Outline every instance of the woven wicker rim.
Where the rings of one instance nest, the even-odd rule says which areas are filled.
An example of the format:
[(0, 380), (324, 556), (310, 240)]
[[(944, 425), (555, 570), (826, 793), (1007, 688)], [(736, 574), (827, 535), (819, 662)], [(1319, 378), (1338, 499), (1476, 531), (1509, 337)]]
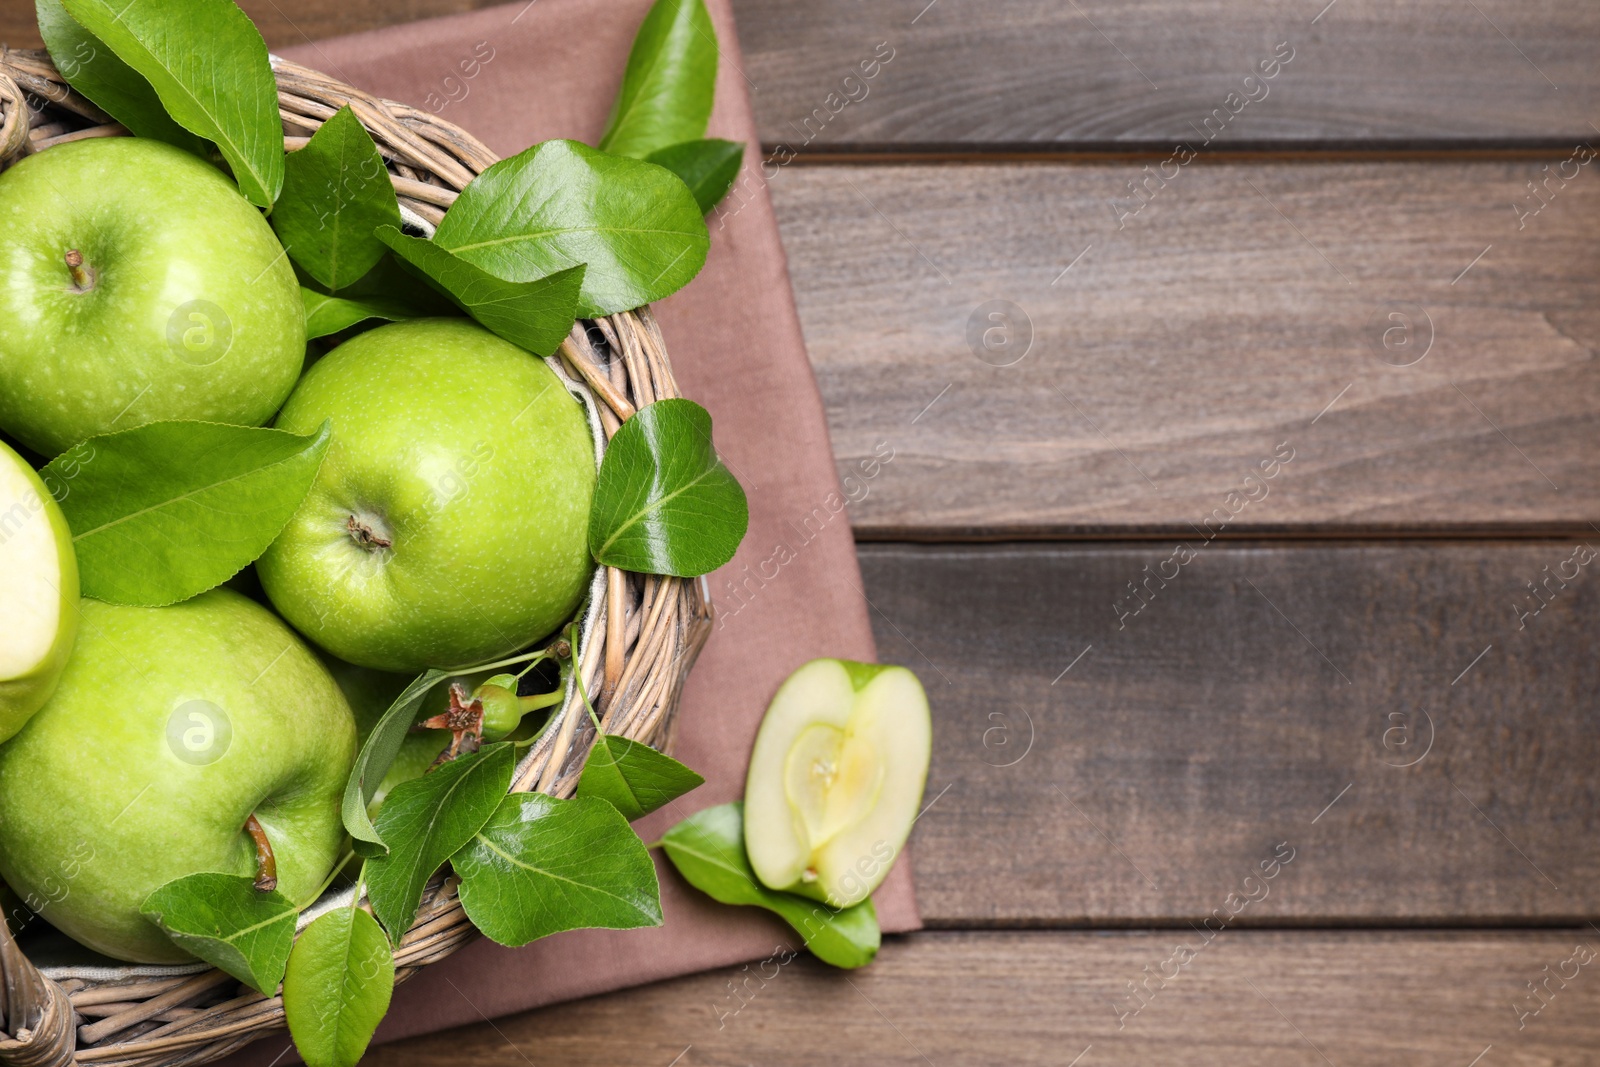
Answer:
[[(156, 979), (51, 981), (29, 961), (0, 923), (0, 1063), (22, 1067), (63, 1067), (75, 1063), (128, 1067), (209, 1063), (285, 1025), (281, 997), (267, 998), (219, 970)], [(685, 677), (711, 629), (710, 597), (703, 582), (599, 569), (590, 616), (592, 636), (580, 651), (579, 671), (605, 730), (665, 750), (671, 748), (676, 709)], [(342, 107), (349, 104), (385, 155), (403, 212), (436, 225), (464, 186), (498, 159), (478, 139), (426, 111), (371, 96), (310, 69), (273, 57), (287, 148), (297, 148)], [(638, 407), (679, 395), (658, 325), (647, 307), (576, 325), (558, 353), (570, 375), (592, 391), (607, 440)], [(0, 169), (29, 154), (69, 141), (127, 134), (127, 130), (68, 86), (45, 52), (0, 49)], [(572, 685), (554, 723), (519, 766), (512, 792), (536, 790), (562, 797), (571, 796), (594, 730)], [(398, 981), (451, 954), (478, 935), (461, 908), (453, 880), (436, 878), (425, 892), (417, 920), (395, 952)]]

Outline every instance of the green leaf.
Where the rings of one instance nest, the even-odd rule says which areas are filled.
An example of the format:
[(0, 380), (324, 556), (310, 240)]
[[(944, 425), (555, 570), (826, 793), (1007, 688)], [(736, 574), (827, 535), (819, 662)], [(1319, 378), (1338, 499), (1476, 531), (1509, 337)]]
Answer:
[(702, 0), (656, 0), (636, 35), (613, 111), (598, 147), (613, 154), (643, 158), (662, 147), (703, 137), (711, 114), (718, 63), (718, 47), (714, 28)]
[(643, 844), (616, 808), (597, 798), (557, 799), (541, 793), (518, 793), (505, 796), (491, 818), (452, 859), (453, 869), (461, 876), (460, 897), (465, 912), (482, 933), (501, 944), (515, 947), (557, 932), (581, 928), (629, 929), (662, 924), (656, 868)]
[(586, 267), (582, 263), (529, 281), (507, 281), (489, 273), (428, 240), (404, 235), (397, 228), (386, 226), (379, 229), (376, 236), (399, 256), (448, 292), (466, 312), (491, 332), (538, 355), (551, 355), (571, 331)]
[(577, 796), (594, 796), (611, 804), (631, 823), (702, 784), (705, 780), (690, 768), (649, 746), (615, 735), (605, 734), (597, 738), (584, 765), (577, 788)]
[(276, 890), (263, 893), (254, 887), (252, 877), (208, 872), (189, 875), (161, 885), (144, 900), (140, 912), (161, 928), (179, 947), (218, 967), (270, 998), (284, 973), (294, 940), (297, 912), (295, 905)]
[(308, 1067), (354, 1067), (365, 1052), (375, 1030), (389, 1008), (395, 977), (395, 963), (389, 943), (374, 917), (358, 907), (338, 908), (317, 918), (299, 936), (290, 955), (283, 983), (283, 1007), (296, 1049)]
[(602, 462), (593, 501), (590, 528), (590, 551), (601, 564), (636, 572), (692, 577), (708, 573), (731, 559), (748, 527), (748, 502), (737, 480), (718, 459), (713, 447), (710, 414), (690, 400), (673, 398), (658, 401), (639, 410), (614, 436)]
[(449, 677), (447, 672), (429, 669), (411, 682), (394, 700), (367, 736), (348, 779), (341, 807), (344, 826), (354, 839), (387, 851), (388, 847), (369, 817), (368, 806), (400, 752), (424, 699), (437, 683)]
[(62, 0), (71, 17), (150, 83), (169, 115), (191, 133), (215, 142), (230, 166), (243, 196), (262, 208), (270, 207), (282, 186), (284, 170), (284, 142), (275, 81), (264, 42), (250, 19), (230, 0), (185, 0), (181, 3), (128, 0)]
[(301, 292), (305, 308), (308, 340), (339, 332), (367, 319), (376, 318), (393, 321), (414, 317), (414, 313), (399, 301), (373, 297), (353, 299), (326, 295), (303, 287)]
[(39, 31), (56, 67), (70, 85), (137, 136), (163, 141), (205, 157), (205, 142), (184, 129), (169, 116), (149, 82), (120, 59), (106, 44), (78, 24), (67, 12), (60, 0), (35, 0)]
[(645, 157), (647, 161), (663, 167), (678, 175), (691, 190), (703, 214), (709, 212), (723, 199), (739, 174), (744, 148), (743, 143), (717, 139), (682, 142), (656, 151)]
[(321, 284), (335, 291), (352, 284), (367, 274), (385, 254), (385, 246), (373, 233), (379, 226), (402, 226), (398, 201), (378, 147), (348, 104), (322, 125), (303, 148), (288, 155), (282, 192), (270, 220), (292, 259)]
[(47, 465), (44, 472), (71, 488), (60, 502), (73, 532), (84, 594), (107, 602), (160, 607), (181, 601), (220, 584), (257, 558), (285, 527), (311, 487), (330, 442), (330, 427), (304, 437), (273, 429), (195, 422), (159, 422), (90, 439)]
[(872, 962), (882, 939), (870, 898), (847, 909), (835, 910), (816, 900), (769, 889), (757, 881), (744, 848), (742, 802), (734, 802), (703, 810), (674, 826), (662, 837), (662, 846), (669, 859), (690, 884), (723, 904), (762, 907), (777, 914), (803, 937), (809, 949), (822, 961), (841, 968), (856, 968)]
[(643, 161), (613, 156), (573, 141), (550, 140), (491, 166), (468, 185), (439, 224), (433, 242), (498, 277), (512, 281), (530, 281), (581, 263), (587, 264), (577, 315), (586, 318), (632, 309), (671, 294), (692, 280), (703, 265), (710, 240), (701, 211), (683, 182), (664, 169)]
[(367, 859), (364, 874), (374, 913), (397, 945), (414, 919), (425, 883), (448, 859), (469, 842), (496, 810), (509, 789), (515, 761), (514, 746), (503, 742), (445, 764), (419, 778), (400, 783), (390, 791), (377, 817), (376, 827), (390, 851)]

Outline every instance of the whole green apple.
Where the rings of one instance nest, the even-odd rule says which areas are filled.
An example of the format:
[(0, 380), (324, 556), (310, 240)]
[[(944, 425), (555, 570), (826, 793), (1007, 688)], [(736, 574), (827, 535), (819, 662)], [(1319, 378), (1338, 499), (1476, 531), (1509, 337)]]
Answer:
[(343, 837), (339, 805), (355, 753), (356, 727), (349, 707), (331, 676), (300, 639), (268, 610), (230, 590), (217, 589), (175, 606), (156, 608), (119, 606), (83, 599), (78, 644), (53, 697), (0, 752), (0, 877), (52, 924), (84, 945), (118, 959), (151, 963), (180, 962), (190, 958), (139, 912), (145, 897), (163, 883), (196, 872), (257, 873), (256, 847), (243, 827), (253, 815), (274, 851), (279, 891), (298, 904), (315, 893), (337, 858)]
[(258, 426), (270, 418), (293, 387), (304, 361), (306, 340), (302, 299), (292, 267), (268, 224), (220, 171), (183, 151), (159, 142), (117, 136), (66, 143), (29, 157), (0, 175), (0, 423), (32, 450), (51, 456), (88, 437), (157, 420), (188, 419)]
[(582, 408), (543, 362), (465, 319), (418, 319), (370, 330), (339, 346), (307, 372), (276, 421), (279, 428), (302, 434), (332, 420), (332, 443), (310, 494), (289, 525), (256, 564), (262, 584), (275, 607), (300, 631), (342, 660), (391, 672), (467, 666), (515, 651), (557, 628), (577, 607), (592, 571), (586, 536), (596, 476), (593, 442)]
[(79, 580), (72, 536), (58, 504), (31, 466), (7, 446), (0, 442), (0, 743), (13, 736), (50, 697), (65, 667), (74, 642), (78, 621)]

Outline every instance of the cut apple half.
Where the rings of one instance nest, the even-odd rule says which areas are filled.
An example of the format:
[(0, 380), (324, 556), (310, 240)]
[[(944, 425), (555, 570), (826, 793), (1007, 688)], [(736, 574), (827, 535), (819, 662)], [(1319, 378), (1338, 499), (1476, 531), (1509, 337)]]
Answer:
[(915, 675), (905, 668), (819, 658), (800, 667), (783, 683), (770, 704), (755, 744), (746, 785), (744, 827), (747, 854), (759, 879), (770, 888), (803, 894), (839, 908), (864, 900), (882, 882), (902, 848), (917, 814), (926, 781), (931, 747), (931, 722), (925, 693)]
[(51, 696), (66, 664), (75, 637), (79, 594), (78, 573), (70, 531), (60, 508), (32, 467), (11, 449), (0, 442), (0, 743), (12, 737)]

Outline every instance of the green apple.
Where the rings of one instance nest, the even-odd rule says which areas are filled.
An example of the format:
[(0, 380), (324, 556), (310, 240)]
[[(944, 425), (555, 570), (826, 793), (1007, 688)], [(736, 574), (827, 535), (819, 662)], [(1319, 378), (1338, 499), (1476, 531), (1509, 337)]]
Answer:
[(883, 881), (911, 830), (925, 785), (931, 750), (931, 722), (925, 693), (915, 675), (901, 667), (818, 658), (795, 671), (775, 694), (759, 731), (748, 772), (744, 809), (745, 845), (754, 871), (767, 887), (811, 896), (837, 908), (863, 901)]
[(159, 420), (184, 419), (260, 426), (271, 417), (294, 386), (304, 360), (306, 342), (303, 303), (292, 267), (265, 219), (220, 171), (184, 151), (159, 142), (122, 137), (69, 142), (27, 158), (0, 175), (0, 423), (30, 449), (51, 456), (90, 436)]
[(65, 667), (74, 642), (78, 623), (79, 578), (70, 529), (57, 503), (33, 468), (12, 450), (0, 442), (0, 743), (13, 736), (50, 697)]
[(340, 345), (309, 370), (276, 420), (278, 428), (305, 434), (332, 420), (332, 442), (314, 486), (294, 518), (256, 565), (263, 586), (277, 610), (305, 635), (342, 660), (390, 672), (466, 666), (517, 651), (561, 626), (585, 594), (592, 565), (586, 540), (596, 474), (593, 441), (581, 406), (543, 362), (465, 319), (419, 319), (376, 328)]
[(257, 873), (256, 847), (244, 826), (254, 817), (275, 854), (278, 890), (298, 904), (314, 894), (334, 864), (344, 838), (339, 805), (355, 753), (356, 729), (351, 710), (331, 676), (296, 634), (266, 609), (230, 590), (218, 589), (171, 607), (141, 608), (82, 600), (79, 642), (53, 697), (0, 752), (0, 876), (58, 929), (98, 952), (123, 960), (148, 963), (180, 962), (190, 958), (139, 912), (145, 897), (163, 883), (195, 872)]

